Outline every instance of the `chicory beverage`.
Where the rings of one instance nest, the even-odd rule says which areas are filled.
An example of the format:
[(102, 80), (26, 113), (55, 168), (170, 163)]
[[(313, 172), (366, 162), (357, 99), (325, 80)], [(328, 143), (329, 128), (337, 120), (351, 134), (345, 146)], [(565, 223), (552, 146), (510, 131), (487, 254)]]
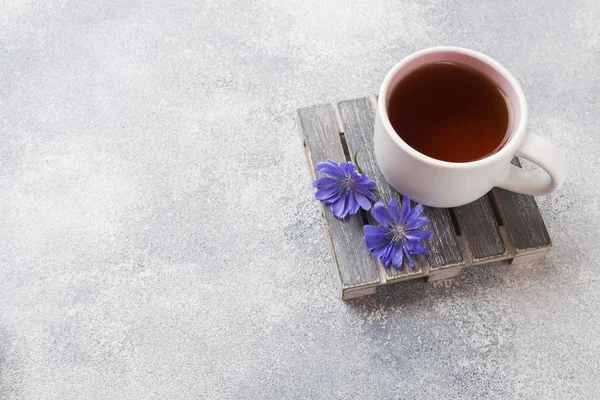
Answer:
[(411, 147), (421, 153), (438, 160), (458, 163), (475, 161), (489, 156), (500, 150), (509, 139), (510, 129), (510, 106), (506, 97), (492, 80), (483, 74), (469, 67), (447, 62), (439, 62), (422, 66), (403, 77), (390, 93), (387, 107), (389, 120), (396, 133)]

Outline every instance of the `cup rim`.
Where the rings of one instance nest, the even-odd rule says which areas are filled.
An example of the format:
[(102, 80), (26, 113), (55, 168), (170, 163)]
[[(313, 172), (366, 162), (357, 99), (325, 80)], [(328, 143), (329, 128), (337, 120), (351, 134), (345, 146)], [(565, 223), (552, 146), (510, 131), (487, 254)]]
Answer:
[[(378, 112), (386, 132), (401, 149), (423, 162), (436, 166), (458, 169), (477, 167), (491, 164), (509, 155), (514, 155), (525, 139), (526, 127), (528, 115), (526, 98), (520, 85), (514, 76), (501, 64), (487, 55), (469, 49), (451, 46), (440, 46), (420, 50), (406, 57), (396, 64), (387, 74), (381, 86), (377, 100)], [(478, 160), (467, 162), (454, 162), (439, 160), (426, 155), (412, 148), (396, 133), (389, 120), (386, 104), (389, 86), (395, 75), (406, 65), (417, 58), (437, 52), (452, 52), (462, 54), (479, 60), (490, 66), (506, 79), (514, 90), (518, 98), (520, 113), (520, 118), (513, 127), (513, 132), (507, 143), (496, 153)]]

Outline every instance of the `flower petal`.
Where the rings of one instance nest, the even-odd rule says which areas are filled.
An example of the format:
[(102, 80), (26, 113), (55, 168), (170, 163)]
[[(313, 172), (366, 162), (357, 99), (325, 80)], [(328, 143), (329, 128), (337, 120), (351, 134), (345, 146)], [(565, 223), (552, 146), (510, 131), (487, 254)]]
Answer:
[(370, 237), (365, 237), (363, 240), (367, 249), (371, 251), (375, 254), (376, 253), (378, 249), (382, 249), (386, 247), (388, 243), (385, 239), (381, 239)]
[(408, 252), (412, 254), (414, 254), (425, 255), (430, 254), (430, 250), (422, 243), (417, 241), (409, 241), (411, 242), (407, 242), (406, 247)]
[(419, 229), (426, 225), (429, 221), (428, 217), (424, 216), (422, 216), (410, 221), (406, 223), (405, 228), (406, 231), (412, 230)]
[(345, 162), (343, 162), (339, 164), (341, 168), (347, 176), (352, 176), (355, 172), (356, 174), (356, 166), (351, 163)]
[(407, 261), (410, 267), (412, 267), (414, 266), (414, 262), (413, 262), (412, 258), (411, 258), (407, 248), (405, 244), (403, 247), (402, 245), (402, 249), (406, 257), (406, 261)]
[(338, 198), (342, 191), (336, 186), (327, 186), (318, 190), (315, 194), (315, 198), (318, 200), (324, 201), (324, 202), (328, 203), (332, 202)]
[(403, 259), (403, 251), (400, 245), (396, 245), (394, 248), (394, 252), (392, 258), (392, 266), (395, 268), (400, 268), (402, 267)]
[(331, 160), (326, 161), (328, 162), (321, 162), (316, 165), (315, 170), (319, 173), (323, 173), (328, 174), (336, 178), (344, 178), (344, 173), (338, 164)]
[(383, 253), (380, 258), (380, 259), (385, 266), (390, 266), (392, 263), (392, 257), (394, 249), (395, 244), (391, 242), (389, 243), (388, 243), (384, 249)]
[(387, 210), (382, 202), (378, 201), (371, 210), (371, 213), (376, 220), (383, 226), (394, 226), (393, 222)]
[(410, 212), (410, 199), (408, 195), (404, 195), (403, 197), (402, 204), (402, 209), (399, 220), (399, 224), (404, 226), (407, 222), (407, 218)]
[(329, 177), (321, 177), (312, 182), (312, 187), (314, 188), (318, 188), (331, 185), (336, 185), (338, 181), (337, 179)]
[(355, 191), (354, 196), (354, 197), (356, 201), (363, 209), (368, 210), (370, 209), (372, 205), (368, 198), (363, 195), (357, 191)]
[(375, 189), (376, 187), (376, 183), (370, 180), (367, 175), (363, 174), (356, 174), (355, 179), (354, 179), (357, 184), (367, 188), (370, 189)]
[(369, 190), (359, 186), (355, 186), (355, 192), (359, 193), (371, 200), (376, 200), (376, 196)]
[(430, 240), (434, 233), (430, 230), (412, 230), (405, 233), (404, 232), (404, 237), (405, 237), (407, 241)]
[(387, 228), (368, 224), (363, 226), (363, 231), (365, 235), (386, 235), (389, 231), (390, 230)]
[(388, 234), (389, 230), (390, 229), (371, 225), (366, 225), (362, 228), (364, 233), (363, 240), (366, 246), (369, 250), (373, 250), (380, 247), (384, 247), (389, 243)]
[(347, 195), (347, 205), (348, 213), (352, 215), (357, 213), (360, 208), (360, 204), (357, 202), (355, 197), (353, 193), (351, 193)]
[(374, 257), (381, 260), (381, 257), (384, 255), (386, 250), (389, 243), (385, 243), (387, 244), (374, 248), (372, 251)]
[(406, 222), (406, 224), (410, 224), (412, 220), (413, 221), (420, 216), (423, 211), (423, 207), (421, 204), (417, 204), (412, 210), (407, 217)]
[(332, 211), (334, 215), (338, 218), (344, 218), (347, 213), (346, 207), (346, 196), (343, 192), (338, 199), (332, 204)]
[(397, 200), (393, 199), (389, 201), (388, 205), (389, 213), (395, 224), (400, 224), (399, 214), (399, 210)]

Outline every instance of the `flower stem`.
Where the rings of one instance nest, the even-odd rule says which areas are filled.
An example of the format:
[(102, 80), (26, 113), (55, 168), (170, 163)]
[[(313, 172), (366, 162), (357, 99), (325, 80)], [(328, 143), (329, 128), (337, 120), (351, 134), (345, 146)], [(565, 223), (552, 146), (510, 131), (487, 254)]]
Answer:
[(358, 152), (359, 154), (360, 149), (358, 149), (355, 153), (352, 159), (352, 161), (355, 165), (359, 173), (364, 174), (363, 170), (362, 169), (358, 163), (357, 158)]

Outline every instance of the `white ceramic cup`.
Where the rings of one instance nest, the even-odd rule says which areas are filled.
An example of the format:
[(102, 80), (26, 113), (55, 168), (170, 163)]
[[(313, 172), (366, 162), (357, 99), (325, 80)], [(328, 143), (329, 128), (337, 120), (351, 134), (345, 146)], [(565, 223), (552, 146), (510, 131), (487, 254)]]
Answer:
[[(566, 174), (566, 161), (563, 152), (556, 146), (527, 130), (527, 103), (522, 89), (512, 74), (495, 60), (476, 51), (455, 47), (436, 47), (417, 52), (407, 57), (394, 66), (385, 78), (379, 92), (377, 113), (374, 131), (374, 146), (376, 158), (380, 169), (388, 183), (402, 194), (407, 194), (414, 200), (425, 205), (436, 207), (455, 207), (475, 201), (496, 186), (505, 189), (529, 195), (541, 195), (553, 192), (563, 184)], [(471, 162), (457, 163), (438, 160), (423, 154), (410, 147), (394, 130), (390, 122), (387, 109), (389, 95), (398, 83), (411, 72), (424, 65), (436, 62), (450, 62), (464, 65), (479, 71), (492, 79), (509, 100), (512, 121), (510, 136), (503, 148), (488, 157)], [(510, 164), (514, 155), (533, 161), (548, 173), (526, 171)]]

